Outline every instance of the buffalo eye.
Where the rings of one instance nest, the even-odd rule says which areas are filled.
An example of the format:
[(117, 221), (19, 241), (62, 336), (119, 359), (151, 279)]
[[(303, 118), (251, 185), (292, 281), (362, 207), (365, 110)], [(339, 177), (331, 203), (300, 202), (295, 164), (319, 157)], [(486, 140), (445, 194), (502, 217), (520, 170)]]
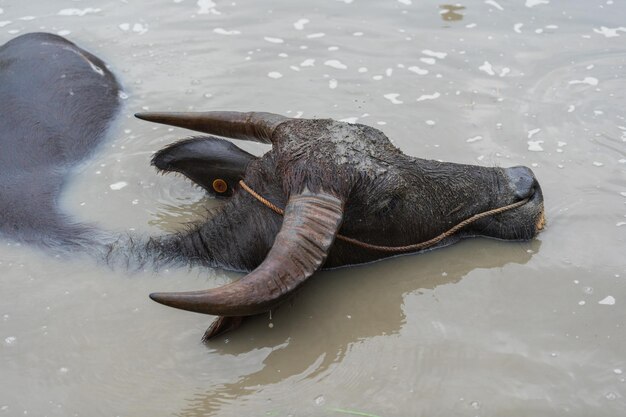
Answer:
[(212, 183), (212, 186), (213, 190), (219, 194), (221, 194), (225, 193), (228, 189), (228, 185), (225, 180), (218, 178), (219, 179), (215, 179)]

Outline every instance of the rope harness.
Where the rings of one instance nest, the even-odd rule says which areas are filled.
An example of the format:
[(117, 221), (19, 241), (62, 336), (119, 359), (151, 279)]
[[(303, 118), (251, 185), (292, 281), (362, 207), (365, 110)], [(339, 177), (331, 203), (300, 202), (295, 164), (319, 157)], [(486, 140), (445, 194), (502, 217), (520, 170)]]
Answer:
[[(376, 251), (401, 253), (402, 252), (421, 250), (432, 246), (444, 239), (451, 236), (464, 227), (483, 218), (517, 208), (527, 203), (530, 200), (527, 198), (512, 204), (479, 213), (468, 218), (462, 221), (448, 230), (429, 240), (419, 243), (403, 246), (387, 246), (371, 244), (352, 238), (337, 234), (335, 238), (362, 248)], [(284, 215), (284, 210), (278, 207), (257, 193), (252, 189), (241, 179), (238, 184), (252, 196), (264, 205), (279, 215)]]

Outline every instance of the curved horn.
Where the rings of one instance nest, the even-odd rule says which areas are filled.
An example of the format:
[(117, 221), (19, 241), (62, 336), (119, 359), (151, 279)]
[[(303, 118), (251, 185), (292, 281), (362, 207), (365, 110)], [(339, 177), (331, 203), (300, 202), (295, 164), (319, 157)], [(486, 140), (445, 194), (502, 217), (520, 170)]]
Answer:
[(177, 293), (154, 293), (150, 295), (153, 300), (172, 307), (207, 314), (223, 316), (244, 316), (258, 314), (269, 310), (279, 303), (291, 293), (319, 268), (325, 260), (339, 228), (343, 217), (343, 201), (329, 194), (323, 193), (312, 193), (305, 189), (302, 193), (291, 197), (286, 207), (282, 226), (265, 260), (253, 271), (238, 281), (218, 288), (200, 291)]
[(215, 111), (213, 112), (189, 112), (185, 113), (167, 112), (151, 112), (134, 114), (137, 118), (148, 121), (180, 127), (225, 137), (255, 141), (265, 143), (272, 143), (273, 133), (277, 126), (289, 118), (277, 114), (261, 112), (246, 112)]

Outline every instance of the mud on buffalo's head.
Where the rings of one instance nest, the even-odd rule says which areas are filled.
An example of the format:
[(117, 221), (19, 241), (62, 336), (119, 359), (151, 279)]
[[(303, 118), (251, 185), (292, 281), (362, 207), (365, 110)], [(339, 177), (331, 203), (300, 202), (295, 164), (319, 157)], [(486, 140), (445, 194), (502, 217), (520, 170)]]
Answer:
[[(339, 234), (378, 245), (402, 246), (430, 239), (473, 215), (524, 200), (525, 204), (512, 210), (478, 220), (439, 244), (447, 244), (461, 237), (478, 235), (511, 240), (528, 240), (543, 227), (543, 199), (541, 190), (531, 170), (525, 167), (499, 168), (473, 166), (420, 159), (404, 155), (381, 131), (365, 125), (344, 123), (328, 119), (294, 119), (266, 113), (208, 112), (204, 113), (147, 113), (136, 115), (142, 119), (177, 126), (229, 138), (250, 140), (271, 144), (273, 148), (261, 157), (254, 157), (229, 142), (210, 136), (196, 138), (176, 143), (156, 154), (153, 162), (161, 171), (179, 171), (213, 195), (229, 197), (243, 192), (238, 183), (240, 179), (275, 204), (285, 206), (284, 218), (265, 260), (250, 274), (241, 280), (222, 288), (200, 293), (186, 293), (184, 302), (170, 294), (156, 297), (160, 301), (173, 306), (212, 314), (233, 316), (254, 314), (269, 309), (321, 266), (338, 266), (375, 260), (390, 255), (333, 240)], [(266, 210), (268, 217), (276, 215), (257, 203), (254, 211)], [(261, 291), (262, 296), (251, 296), (253, 291)]]

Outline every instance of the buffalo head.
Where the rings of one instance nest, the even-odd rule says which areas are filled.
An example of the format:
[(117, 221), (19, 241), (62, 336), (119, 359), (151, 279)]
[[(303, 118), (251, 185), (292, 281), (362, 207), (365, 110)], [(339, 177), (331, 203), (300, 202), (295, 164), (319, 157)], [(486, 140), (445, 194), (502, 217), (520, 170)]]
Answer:
[[(219, 288), (193, 292), (151, 294), (155, 301), (181, 309), (221, 316), (207, 333), (209, 338), (238, 325), (242, 317), (268, 311), (285, 299), (318, 269), (369, 262), (396, 254), (360, 247), (335, 239), (338, 234), (376, 245), (403, 246), (431, 239), (473, 215), (524, 200), (525, 204), (512, 210), (478, 220), (436, 244), (441, 247), (467, 236), (484, 236), (508, 240), (529, 240), (543, 227), (543, 199), (540, 187), (531, 170), (525, 167), (501, 168), (473, 166), (420, 159), (403, 154), (381, 131), (365, 125), (339, 122), (329, 119), (294, 119), (268, 113), (209, 112), (204, 113), (145, 113), (136, 115), (141, 119), (190, 129), (227, 138), (249, 140), (271, 144), (273, 149), (258, 158), (221, 139), (211, 136), (198, 137), (176, 143), (157, 153), (152, 161), (159, 170), (180, 172), (214, 195), (230, 197), (225, 205), (188, 232), (151, 243), (154, 250), (162, 253), (176, 251), (186, 258), (235, 269), (253, 271), (239, 280)], [(238, 186), (240, 179), (272, 203), (285, 208), (283, 218), (262, 205)]]

